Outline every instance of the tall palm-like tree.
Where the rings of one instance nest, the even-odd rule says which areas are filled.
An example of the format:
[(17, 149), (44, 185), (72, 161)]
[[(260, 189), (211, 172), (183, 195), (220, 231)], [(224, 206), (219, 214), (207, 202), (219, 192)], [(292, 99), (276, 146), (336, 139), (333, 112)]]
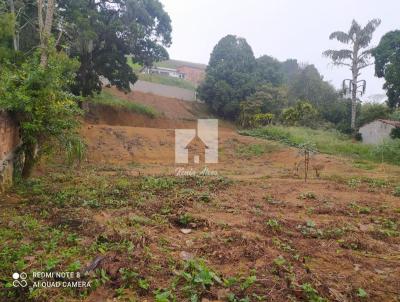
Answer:
[[(337, 31), (332, 33), (329, 37), (331, 40), (335, 39), (342, 43), (350, 45), (349, 49), (333, 50), (328, 50), (323, 53), (323, 55), (332, 59), (334, 65), (341, 66), (345, 66), (349, 67), (352, 73), (352, 77), (348, 88), (352, 95), (352, 104), (351, 127), (354, 131), (356, 123), (357, 92), (360, 87), (359, 85), (358, 78), (362, 69), (372, 64), (370, 62), (372, 48), (368, 48), (372, 38), (372, 36), (376, 29), (382, 21), (378, 19), (374, 19), (369, 21), (365, 27), (363, 27), (353, 19), (349, 32)], [(365, 91), (365, 81), (361, 81), (361, 86), (363, 86), (363, 91)]]

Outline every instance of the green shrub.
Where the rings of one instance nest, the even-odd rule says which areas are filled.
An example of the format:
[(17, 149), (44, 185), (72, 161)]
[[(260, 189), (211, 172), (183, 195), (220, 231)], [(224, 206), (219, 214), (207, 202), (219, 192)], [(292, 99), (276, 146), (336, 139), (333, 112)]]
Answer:
[(69, 89), (74, 80), (76, 71), (79, 65), (77, 61), (71, 59), (63, 52), (58, 52), (53, 48), (49, 48), (48, 64), (46, 68), (40, 65), (40, 51), (38, 50), (35, 54), (18, 66), (9, 64), (2, 64), (0, 71), (0, 108), (9, 111), (14, 115), (19, 126), (22, 143), (22, 149), (25, 159), (22, 174), (23, 178), (29, 177), (35, 164), (41, 156), (58, 145), (71, 156), (77, 153), (81, 158), (83, 151), (83, 145), (77, 133), (79, 122), (78, 117), (81, 113), (77, 103), (78, 99), (70, 93)]
[(390, 137), (393, 139), (400, 139), (400, 127), (396, 127), (398, 128), (393, 128), (390, 134)]

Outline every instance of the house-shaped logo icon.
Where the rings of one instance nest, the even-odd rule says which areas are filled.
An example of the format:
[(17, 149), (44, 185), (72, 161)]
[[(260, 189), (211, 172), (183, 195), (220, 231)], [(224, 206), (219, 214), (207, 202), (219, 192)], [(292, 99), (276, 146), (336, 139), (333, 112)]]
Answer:
[(203, 162), (206, 163), (218, 163), (218, 119), (199, 119), (197, 129), (175, 129), (175, 163), (185, 163), (183, 164), (193, 163), (198, 164)]

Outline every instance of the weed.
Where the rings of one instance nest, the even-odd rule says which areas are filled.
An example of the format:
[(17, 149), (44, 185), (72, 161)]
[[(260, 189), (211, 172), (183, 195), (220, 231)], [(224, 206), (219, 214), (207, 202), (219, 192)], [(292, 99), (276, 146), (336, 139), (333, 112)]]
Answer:
[(158, 290), (154, 292), (155, 296), (155, 302), (168, 302), (175, 301), (174, 298), (174, 297), (170, 290)]
[(357, 296), (361, 298), (366, 298), (368, 297), (368, 293), (362, 288), (358, 288), (357, 291)]
[(298, 229), (300, 229), (300, 231), (304, 236), (313, 238), (317, 238), (321, 236), (322, 236), (322, 231), (316, 228), (316, 224), (312, 221), (308, 221), (303, 225), (298, 226)]
[(149, 177), (145, 177), (142, 182), (141, 184), (141, 188), (142, 190), (155, 191), (157, 192), (162, 191), (167, 191), (171, 189), (176, 185), (176, 181), (174, 179), (170, 178), (163, 178)]
[(281, 226), (278, 220), (274, 219), (268, 219), (270, 220), (266, 221), (266, 225), (272, 230), (275, 231), (279, 231), (281, 228)]
[(309, 283), (305, 283), (300, 286), (307, 298), (308, 302), (325, 302), (328, 301), (324, 298), (320, 297), (318, 291)]
[(148, 290), (150, 288), (150, 284), (148, 280), (144, 279), (139, 279), (138, 282), (139, 289), (140, 288), (144, 290)]
[(190, 298), (190, 301), (200, 301), (202, 294), (207, 291), (210, 287), (216, 283), (222, 284), (222, 280), (220, 278), (216, 273), (206, 266), (206, 264), (201, 260), (194, 259), (186, 261), (183, 270), (179, 275), (178, 281), (177, 279), (175, 284), (183, 283), (182, 292), (186, 294), (186, 296)]
[(96, 288), (100, 286), (105, 284), (110, 281), (110, 277), (109, 277), (104, 269), (98, 269), (94, 272), (96, 273), (96, 277), (93, 281), (94, 288)]
[(375, 169), (376, 166), (373, 164), (367, 161), (361, 160), (355, 160), (353, 164), (353, 167), (366, 170), (371, 170)]
[(397, 223), (393, 220), (386, 218), (379, 218), (374, 221), (378, 226), (375, 230), (375, 235), (379, 238), (395, 237), (399, 237), (400, 235), (399, 227)]
[(269, 204), (274, 205), (282, 205), (283, 203), (282, 201), (276, 200), (273, 196), (269, 195), (267, 195), (263, 197), (263, 200)]
[(142, 216), (136, 215), (132, 215), (134, 216), (129, 217), (129, 220), (130, 224), (135, 225), (154, 225), (154, 222), (150, 218)]
[(370, 207), (366, 206), (361, 206), (356, 203), (350, 203), (350, 208), (354, 209), (358, 214), (370, 214), (372, 210)]
[(270, 143), (272, 144), (253, 144), (240, 146), (240, 147), (236, 149), (236, 153), (241, 157), (249, 159), (250, 158), (254, 157), (258, 157), (266, 153), (269, 153), (277, 150), (278, 146), (275, 144)]
[(180, 215), (178, 220), (179, 224), (181, 224), (183, 226), (187, 226), (193, 221), (193, 217), (189, 214), (187, 213), (183, 213), (185, 214)]
[(393, 195), (396, 197), (400, 197), (400, 186), (398, 186), (396, 187), (395, 188), (393, 192)]
[(347, 184), (350, 188), (354, 189), (359, 187), (361, 184), (361, 180), (357, 178), (350, 178), (352, 179), (348, 180)]
[(247, 277), (244, 281), (240, 286), (240, 288), (242, 291), (247, 289), (253, 285), (257, 280), (257, 277), (254, 275)]
[(315, 193), (313, 192), (304, 192), (306, 193), (301, 193), (299, 197), (301, 199), (316, 199), (317, 197)]

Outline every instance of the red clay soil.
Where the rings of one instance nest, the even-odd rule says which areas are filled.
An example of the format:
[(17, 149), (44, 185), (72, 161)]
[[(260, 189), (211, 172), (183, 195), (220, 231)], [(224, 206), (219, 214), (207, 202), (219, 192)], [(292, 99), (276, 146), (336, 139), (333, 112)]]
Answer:
[[(114, 301), (116, 288), (122, 283), (118, 270), (130, 265), (151, 281), (151, 292), (136, 291), (140, 301), (154, 301), (153, 289), (168, 287), (176, 272), (169, 269), (171, 259), (176, 261), (187, 255), (206, 259), (208, 265), (224, 277), (257, 275), (256, 285), (248, 288), (236, 286), (232, 289), (241, 299), (247, 295), (254, 301), (321, 301), (306, 294), (300, 285), (311, 284), (319, 294), (330, 301), (400, 301), (400, 237), (394, 235), (394, 229), (400, 218), (400, 198), (393, 195), (394, 185), (399, 185), (400, 168), (387, 165), (377, 165), (371, 170), (356, 168), (352, 159), (319, 154), (311, 159), (311, 166), (318, 165), (320, 173), (319, 178), (312, 170), (307, 183), (301, 178), (305, 170), (293, 168), (302, 160), (295, 149), (269, 141), (238, 135), (233, 126), (222, 123), (219, 129), (219, 163), (206, 166), (222, 177), (184, 182), (185, 186), (152, 192), (146, 189), (133, 192), (136, 204), (119, 208), (77, 209), (68, 214), (64, 209), (59, 213), (64, 219), (72, 214), (83, 217), (87, 226), (83, 242), (92, 242), (100, 235), (109, 240), (134, 242), (134, 254), (107, 252), (101, 267), (113, 281), (112, 287), (103, 286), (92, 293), (86, 301)], [(87, 161), (76, 173), (76, 186), (91, 185), (93, 174), (85, 172), (94, 166), (96, 173), (102, 173), (101, 167), (112, 167), (101, 175), (99, 182), (107, 181), (107, 188), (122, 177), (133, 182), (142, 181), (143, 175), (165, 178), (182, 179), (174, 176), (178, 167), (200, 171), (205, 164), (184, 166), (174, 164), (174, 129), (184, 127), (196, 128), (197, 104), (135, 93), (126, 95), (112, 90), (115, 94), (153, 107), (165, 113), (165, 117), (153, 119), (133, 114), (94, 111), (81, 130), (88, 144)], [(201, 301), (228, 301), (225, 288), (214, 286), (203, 292)], [(140, 239), (132, 236), (133, 228), (122, 224), (137, 216), (162, 222), (141, 225)], [(190, 234), (182, 234), (179, 218), (188, 214), (192, 220)], [(360, 287), (368, 293), (368, 298), (358, 297)], [(177, 301), (188, 301), (179, 290)], [(263, 152), (253, 152), (254, 145)], [(283, 257), (286, 262), (276, 262)], [(255, 300), (264, 295), (264, 300)]]
[(115, 88), (105, 88), (105, 90), (121, 98), (152, 107), (169, 119), (192, 120), (199, 118), (203, 115), (207, 115), (206, 107), (203, 103), (197, 102), (190, 102), (176, 99), (149, 94), (140, 92), (135, 92), (125, 93)]

